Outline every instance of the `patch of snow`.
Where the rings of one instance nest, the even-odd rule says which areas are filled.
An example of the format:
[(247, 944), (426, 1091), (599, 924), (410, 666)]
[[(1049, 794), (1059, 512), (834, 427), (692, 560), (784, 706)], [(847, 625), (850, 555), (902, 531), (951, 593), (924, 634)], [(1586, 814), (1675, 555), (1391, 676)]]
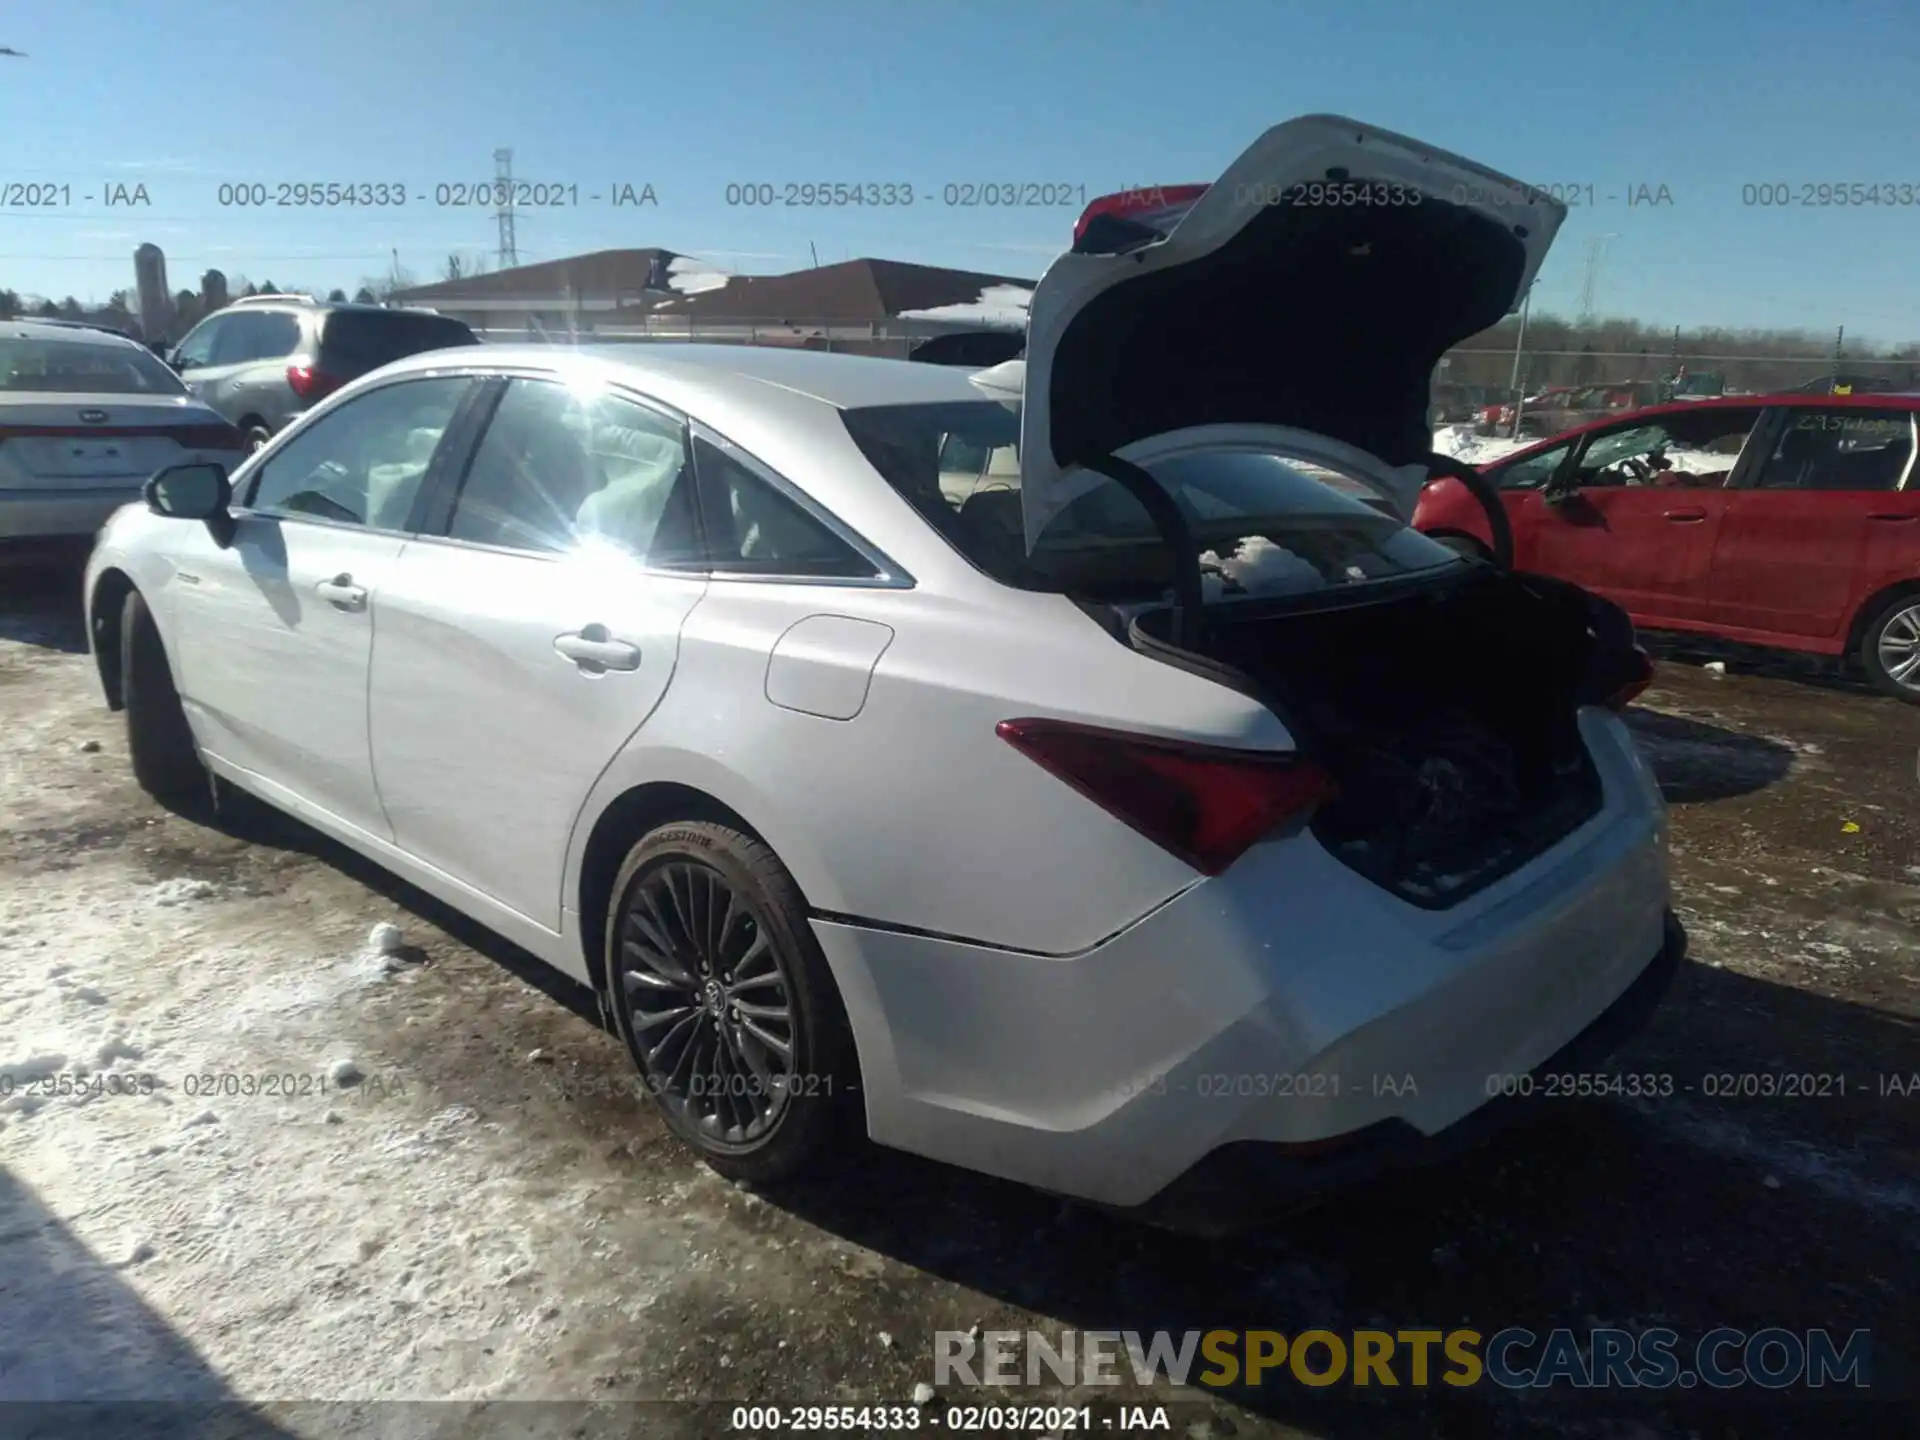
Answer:
[(1486, 464), (1533, 445), (1536, 441), (1530, 438), (1516, 439), (1494, 436), (1475, 436), (1472, 425), (1452, 425), (1438, 428), (1433, 434), (1432, 447), (1435, 452), (1476, 466)]
[(676, 256), (667, 266), (669, 287), (683, 295), (691, 295), (724, 288), (732, 278), (731, 274), (707, 263), (687, 256)]
[(1231, 553), (1224, 557), (1213, 551), (1202, 553), (1201, 559), (1204, 599), (1216, 599), (1228, 594), (1285, 592), (1325, 585), (1324, 578), (1315, 566), (1264, 536), (1243, 537)]
[(373, 926), (368, 936), (367, 949), (375, 953), (389, 955), (398, 953), (404, 944), (403, 932), (399, 926), (390, 922), (380, 922)]
[(912, 1403), (917, 1406), (923, 1406), (932, 1402), (936, 1393), (932, 1385), (924, 1381), (916, 1384), (913, 1391)]
[(216, 886), (206, 880), (193, 878), (179, 877), (154, 884), (147, 892), (149, 900), (155, 905), (169, 907), (211, 898), (217, 894)]
[(1687, 1102), (1665, 1101), (1658, 1105), (1643, 1104), (1634, 1107), (1660, 1127), (1690, 1145), (1717, 1154), (1749, 1160), (1763, 1167), (1763, 1174), (1777, 1184), (1781, 1175), (1809, 1185), (1835, 1199), (1862, 1207), (1920, 1214), (1920, 1191), (1908, 1184), (1874, 1179), (1859, 1172), (1850, 1157), (1835, 1155), (1801, 1141), (1759, 1134), (1729, 1117), (1708, 1112)]
[(986, 286), (975, 301), (900, 311), (899, 318), (955, 322), (969, 322), (1012, 329), (1024, 329), (1028, 323), (1029, 307), (1033, 292), (1031, 287), (1001, 284)]

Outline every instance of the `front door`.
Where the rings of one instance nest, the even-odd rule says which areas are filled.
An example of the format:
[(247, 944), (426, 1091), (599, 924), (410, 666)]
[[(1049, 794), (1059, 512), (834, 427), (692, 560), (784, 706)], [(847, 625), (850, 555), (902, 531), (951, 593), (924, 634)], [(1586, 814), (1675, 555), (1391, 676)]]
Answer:
[(286, 788), (305, 803), (382, 839), (391, 835), (373, 788), (367, 726), (367, 671), (383, 586), (401, 551), (413, 506), (441, 440), (473, 382), (457, 376), (402, 381), (360, 395), (270, 452), (244, 476), (234, 542), (223, 550), (204, 537), (182, 554), (174, 594), (180, 620), (175, 629), (179, 682), (204, 748), (220, 759)]
[(1746, 443), (1762, 412), (1757, 407), (1688, 408), (1684, 411), (1656, 414), (1590, 433), (1550, 492), (1535, 496), (1528, 526), (1529, 568), (1570, 579), (1615, 601), (1646, 625), (1702, 623), (1707, 618), (1707, 590), (1716, 534), (1729, 499), (1728, 483), (1746, 456)]
[(1913, 415), (1903, 410), (1810, 404), (1780, 413), (1764, 460), (1732, 496), (1712, 559), (1712, 615), (1719, 623), (1756, 634), (1821, 640), (1840, 636), (1856, 604), (1874, 552), (1886, 534), (1903, 534), (1916, 520), (1913, 494), (1907, 488), (1916, 450)]

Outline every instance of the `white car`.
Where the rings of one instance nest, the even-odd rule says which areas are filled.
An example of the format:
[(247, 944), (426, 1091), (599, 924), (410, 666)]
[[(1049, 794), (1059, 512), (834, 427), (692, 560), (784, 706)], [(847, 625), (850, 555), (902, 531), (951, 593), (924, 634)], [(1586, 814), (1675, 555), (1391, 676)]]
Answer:
[[(1200, 1224), (1223, 1195), (1271, 1206), (1447, 1142), (1543, 1065), (1586, 1064), (1646, 1012), (1679, 961), (1659, 792), (1617, 711), (1651, 674), (1618, 613), (1573, 588), (1462, 558), (1313, 476), (1347, 476), (1405, 515), (1426, 474), (1425, 383), (1439, 354), (1516, 303), (1562, 216), (1556, 205), (1474, 207), (1514, 185), (1463, 160), (1344, 119), (1306, 118), (1270, 130), (1165, 239), (1127, 253), (1063, 256), (1036, 289), (1022, 386), (937, 366), (740, 346), (488, 347), (410, 357), (347, 387), (228, 477), (212, 466), (170, 471), (104, 531), (86, 577), (93, 646), (108, 703), (126, 708), (134, 769), (150, 791), (240, 787), (337, 838), (593, 987), (674, 1130), (725, 1175), (771, 1180), (815, 1160), (849, 1121), (879, 1142), (1091, 1201)], [(1335, 172), (1423, 192), (1422, 204), (1311, 208), (1233, 203)], [(1019, 444), (1018, 474), (955, 488), (953, 438), (976, 458)]]
[(139, 343), (110, 331), (74, 324), (29, 320), (0, 320), (0, 550), (36, 552), (51, 542), (91, 539), (113, 510), (140, 497), (141, 484), (159, 470), (182, 462), (237, 464), (246, 454), (240, 435), (224, 418), (193, 398), (174, 371)]

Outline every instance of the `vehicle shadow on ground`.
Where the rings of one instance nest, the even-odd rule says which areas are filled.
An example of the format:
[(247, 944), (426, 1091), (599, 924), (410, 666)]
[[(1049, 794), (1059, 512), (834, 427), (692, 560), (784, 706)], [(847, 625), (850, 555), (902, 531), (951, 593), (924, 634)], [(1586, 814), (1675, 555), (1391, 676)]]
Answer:
[(79, 567), (53, 568), (0, 568), (0, 639), (73, 654), (85, 653), (87, 648), (85, 621), (81, 595), (82, 571)]
[(1753, 793), (1786, 778), (1794, 763), (1795, 751), (1778, 741), (1680, 716), (1634, 707), (1627, 713), (1627, 722), (1670, 804), (1687, 804), (1720, 800)]
[[(1457, 1161), (1384, 1179), (1252, 1234), (1224, 1239), (1185, 1238), (948, 1167), (871, 1147), (843, 1174), (770, 1192), (768, 1198), (823, 1229), (989, 1297), (952, 1323), (1009, 1329), (1029, 1322), (995, 1314), (994, 1301), (1046, 1316), (1056, 1343), (1059, 1329), (1140, 1331), (1413, 1329), (1531, 1329), (1669, 1326), (1681, 1335), (1680, 1357), (1713, 1327), (1872, 1330), (1872, 1397), (1788, 1391), (1743, 1396), (1575, 1391), (1515, 1395), (1488, 1385), (1466, 1392), (1306, 1387), (1284, 1372), (1260, 1388), (1209, 1392), (1248, 1412), (1326, 1436), (1593, 1434), (1805, 1435), (1896, 1434), (1888, 1392), (1912, 1399), (1920, 1366), (1920, 1295), (1911, 1228), (1920, 1214), (1920, 1188), (1897, 1178), (1912, 1144), (1912, 1100), (1873, 1098), (1871, 1073), (1912, 1066), (1920, 1034), (1912, 1020), (1691, 964), (1652, 1026), (1613, 1070), (1673, 1076), (1671, 1093), (1642, 1099), (1537, 1099), (1527, 1123)], [(1851, 1075), (1852, 1096), (1709, 1100), (1710, 1075), (1781, 1067)], [(1581, 1429), (1609, 1414), (1656, 1423), (1654, 1431)], [(1022, 1398), (1017, 1391), (942, 1394), (942, 1401)]]
[(141, 1298), (120, 1272), (124, 1266), (101, 1259), (64, 1225), (32, 1189), (0, 1165), (0, 1431), (11, 1440), (38, 1440), (42, 1437), (123, 1437), (133, 1440), (294, 1440), (293, 1434), (265, 1419), (231, 1392), (205, 1359)]

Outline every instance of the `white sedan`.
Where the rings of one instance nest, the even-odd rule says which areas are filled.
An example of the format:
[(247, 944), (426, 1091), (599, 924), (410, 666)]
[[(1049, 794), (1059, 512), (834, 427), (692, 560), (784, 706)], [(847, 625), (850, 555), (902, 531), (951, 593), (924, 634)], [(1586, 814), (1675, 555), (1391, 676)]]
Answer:
[[(1315, 477), (1343, 476), (1403, 515), (1426, 475), (1426, 379), (1441, 351), (1510, 310), (1540, 263), (1562, 212), (1469, 162), (1343, 119), (1306, 118), (1268, 132), (1167, 235), (1062, 257), (1036, 289), (1022, 386), (934, 366), (746, 346), (491, 347), (410, 357), (342, 390), (238, 469), (178, 467), (105, 529), (86, 576), (91, 637), (108, 703), (125, 708), (135, 773), (155, 793), (239, 787), (343, 841), (594, 988), (675, 1132), (725, 1175), (765, 1181), (800, 1169), (857, 1127), (876, 1141), (1107, 1205), (1187, 1217), (1228, 1195), (1265, 1208), (1453, 1140), (1543, 1066), (1590, 1065), (1657, 1000), (1685, 945), (1669, 909), (1662, 800), (1617, 712), (1650, 675), (1618, 613), (1573, 588), (1462, 558)], [(1244, 204), (1333, 173), (1418, 203)]]
[(140, 497), (142, 483), (157, 471), (177, 463), (203, 461), (237, 464), (246, 452), (239, 432), (223, 417), (192, 397), (179, 377), (144, 346), (116, 333), (75, 323), (0, 318), (0, 551), (35, 553), (50, 543), (91, 539), (113, 510)]

